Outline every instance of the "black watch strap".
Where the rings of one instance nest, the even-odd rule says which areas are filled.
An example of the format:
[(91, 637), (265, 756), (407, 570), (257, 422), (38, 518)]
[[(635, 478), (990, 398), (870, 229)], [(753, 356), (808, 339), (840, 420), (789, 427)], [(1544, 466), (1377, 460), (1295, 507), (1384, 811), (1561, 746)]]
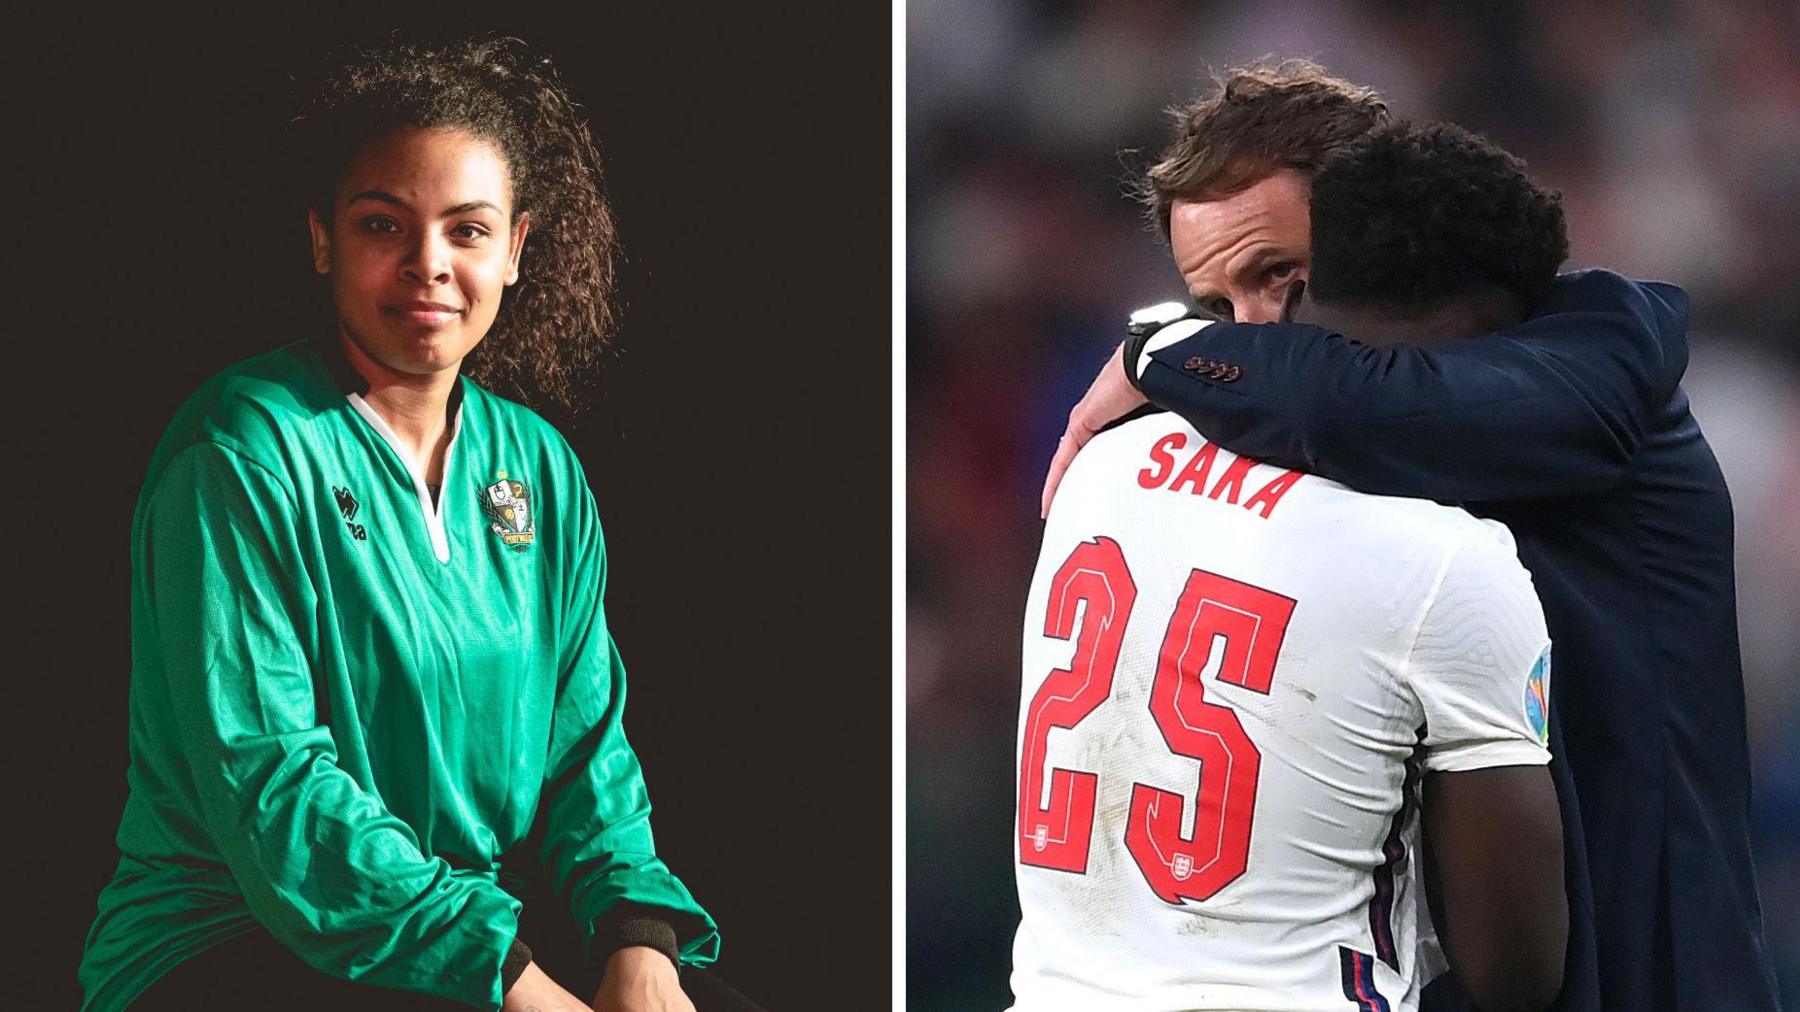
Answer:
[(1129, 383), (1135, 388), (1142, 392), (1141, 382), (1137, 372), (1137, 366), (1146, 345), (1154, 332), (1148, 332), (1128, 337), (1121, 346), (1122, 366)]

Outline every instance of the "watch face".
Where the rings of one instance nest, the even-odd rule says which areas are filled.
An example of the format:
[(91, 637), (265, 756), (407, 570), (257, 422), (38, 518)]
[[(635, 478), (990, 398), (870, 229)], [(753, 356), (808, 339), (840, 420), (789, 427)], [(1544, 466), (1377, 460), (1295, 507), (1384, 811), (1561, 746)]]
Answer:
[(1127, 329), (1130, 334), (1137, 336), (1153, 331), (1190, 315), (1191, 308), (1183, 302), (1169, 301), (1137, 310), (1131, 313), (1128, 319)]

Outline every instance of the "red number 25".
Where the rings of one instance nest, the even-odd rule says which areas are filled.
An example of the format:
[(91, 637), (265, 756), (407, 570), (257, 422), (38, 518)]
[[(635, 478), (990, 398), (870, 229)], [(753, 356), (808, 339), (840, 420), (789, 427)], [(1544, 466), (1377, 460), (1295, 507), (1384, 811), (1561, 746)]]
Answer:
[[(1148, 708), (1172, 753), (1200, 761), (1193, 836), (1181, 835), (1186, 796), (1134, 782), (1124, 843), (1155, 895), (1169, 903), (1209, 898), (1246, 871), (1261, 757), (1232, 708), (1207, 701), (1200, 676), (1212, 660), (1217, 638), (1224, 639), (1217, 678), (1267, 695), (1295, 600), (1206, 571), (1193, 570), (1185, 584), (1161, 644)], [(1058, 570), (1050, 590), (1044, 635), (1076, 642), (1070, 667), (1052, 670), (1034, 696), (1026, 715), (1020, 773), (1018, 827), (1020, 860), (1028, 865), (1082, 874), (1087, 870), (1098, 785), (1098, 774), (1046, 765), (1047, 739), (1051, 728), (1072, 728), (1108, 699), (1136, 588), (1117, 542), (1104, 537), (1080, 544)], [(1074, 628), (1079, 605), (1085, 603), (1079, 629)]]

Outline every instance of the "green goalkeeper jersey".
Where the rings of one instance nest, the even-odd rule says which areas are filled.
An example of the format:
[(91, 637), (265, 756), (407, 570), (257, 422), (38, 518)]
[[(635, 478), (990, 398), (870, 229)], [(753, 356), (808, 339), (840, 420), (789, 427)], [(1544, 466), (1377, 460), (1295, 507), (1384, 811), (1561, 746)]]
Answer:
[(596, 508), (581, 466), (563, 439), (537, 415), (459, 378), (440, 493), (433, 499), (332, 343), (300, 342), (232, 367), (205, 384), (180, 411), (156, 450), (133, 519), (128, 799), (116, 839), (123, 857), (101, 897), (79, 971), (88, 1010), (117, 1011), (180, 961), (260, 925), (314, 968), (338, 977), (498, 1008), (502, 962), (516, 933), (520, 903), (498, 885), (498, 859), (543, 819), (542, 867), (590, 941), (594, 920), (622, 901), (650, 906), (676, 927), (684, 961), (703, 965), (717, 956), (716, 926), (654, 853), (644, 780), (621, 727), (625, 674), (601, 605), (607, 564)]

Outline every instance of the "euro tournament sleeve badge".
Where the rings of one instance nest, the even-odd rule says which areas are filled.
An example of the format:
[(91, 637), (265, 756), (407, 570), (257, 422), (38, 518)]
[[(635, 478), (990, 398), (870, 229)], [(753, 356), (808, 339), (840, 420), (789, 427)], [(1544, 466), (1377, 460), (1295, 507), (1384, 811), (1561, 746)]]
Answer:
[(1525, 689), (1524, 707), (1531, 729), (1541, 744), (1548, 744), (1549, 704), (1550, 648), (1546, 648), (1537, 660), (1527, 678)]
[(481, 505), (490, 522), (490, 529), (506, 545), (522, 550), (533, 543), (535, 531), (535, 518), (528, 489), (521, 481), (508, 479), (506, 471), (497, 471), (497, 481), (483, 490)]

